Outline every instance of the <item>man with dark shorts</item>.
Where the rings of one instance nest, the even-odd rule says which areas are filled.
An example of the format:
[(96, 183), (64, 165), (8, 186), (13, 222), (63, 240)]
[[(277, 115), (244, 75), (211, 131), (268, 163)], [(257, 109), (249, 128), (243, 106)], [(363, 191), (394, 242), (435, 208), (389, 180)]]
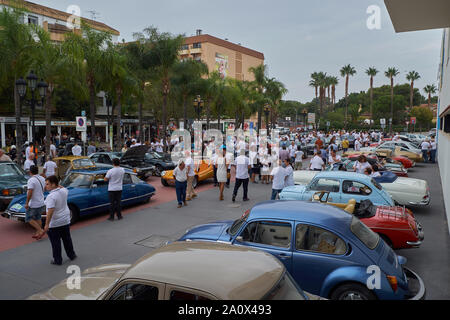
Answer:
[(28, 181), (27, 186), (27, 197), (25, 207), (26, 211), (25, 222), (30, 224), (36, 231), (33, 237), (38, 240), (42, 237), (44, 233), (42, 227), (42, 215), (45, 211), (44, 196), (45, 185), (45, 181), (43, 177), (39, 176), (39, 171), (37, 166), (34, 165), (30, 167), (30, 171), (31, 177)]

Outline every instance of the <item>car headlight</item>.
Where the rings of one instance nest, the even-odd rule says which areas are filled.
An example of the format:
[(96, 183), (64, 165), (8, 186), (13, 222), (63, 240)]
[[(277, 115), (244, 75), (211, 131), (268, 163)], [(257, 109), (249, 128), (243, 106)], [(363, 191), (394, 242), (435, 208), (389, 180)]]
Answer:
[(162, 171), (161, 174), (162, 178), (163, 177), (166, 175), (166, 171)]

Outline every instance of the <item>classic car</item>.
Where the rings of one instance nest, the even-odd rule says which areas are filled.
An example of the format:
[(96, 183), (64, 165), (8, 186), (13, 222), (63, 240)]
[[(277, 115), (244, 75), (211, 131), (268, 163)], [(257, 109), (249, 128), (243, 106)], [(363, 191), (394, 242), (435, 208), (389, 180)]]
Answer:
[(383, 160), (387, 163), (401, 163), (405, 169), (409, 169), (413, 167), (415, 167), (416, 163), (406, 157), (402, 156), (395, 156), (391, 158), (386, 158)]
[[(426, 180), (411, 178), (399, 177), (391, 172), (387, 171), (385, 172), (381, 172), (381, 177), (372, 179), (377, 183), (377, 188), (380, 187), (394, 200), (396, 204), (408, 206), (413, 205), (423, 206), (429, 204), (431, 200), (429, 186)], [(331, 178), (343, 179), (345, 174), (346, 178), (351, 180), (357, 177), (364, 177), (370, 178), (364, 175), (353, 172), (337, 171), (322, 172), (302, 170), (294, 172), (294, 181), (296, 184), (301, 186), (310, 185), (319, 174), (322, 176), (326, 174)], [(284, 189), (280, 196), (285, 192), (283, 191), (289, 192), (289, 200), (297, 193), (301, 191), (305, 192), (304, 188), (289, 187)], [(395, 203), (389, 203), (377, 202), (372, 199), (370, 199), (375, 205), (386, 205), (393, 206)], [(344, 196), (341, 202), (348, 202), (351, 197)], [(304, 197), (299, 195), (293, 199), (300, 200), (310, 200), (308, 199), (300, 199), (297, 197)], [(312, 197), (312, 192), (309, 190), (308, 196)]]
[[(377, 156), (373, 154), (373, 157), (367, 155), (367, 162), (372, 166), (376, 165), (378, 167), (378, 171), (390, 171), (399, 176), (404, 177), (408, 177), (408, 170), (404, 168), (402, 164), (398, 163), (389, 163), (383, 159), (381, 163)], [(352, 155), (347, 158), (343, 158), (342, 160), (347, 159), (345, 167), (347, 171), (353, 171), (353, 167), (359, 156), (355, 155)]]
[(120, 152), (97, 152), (92, 154), (89, 157), (95, 164), (99, 163), (111, 165), (113, 164), (112, 160), (116, 158), (120, 159), (124, 153)]
[(404, 207), (399, 207), (377, 206), (373, 205), (369, 199), (358, 203), (353, 198), (346, 204), (330, 202), (330, 192), (326, 191), (322, 191), (314, 194), (312, 201), (330, 205), (340, 208), (347, 212), (356, 216), (367, 226), (376, 233), (389, 245), (394, 249), (400, 249), (415, 248), (419, 247), (424, 239), (424, 234), (422, 226), (415, 218), (411, 210)]
[[(324, 204), (299, 201), (268, 201), (256, 205), (236, 221), (223, 221), (197, 226), (187, 231), (178, 241), (212, 241), (230, 243), (237, 246), (255, 248), (271, 253), (283, 262), (295, 280), (304, 290), (324, 298), (336, 300), (353, 299), (385, 299), (389, 300), (408, 299), (420, 299), (425, 297), (425, 285), (417, 274), (405, 267), (406, 258), (397, 255), (377, 234), (372, 231), (356, 217), (338, 208)], [(378, 278), (380, 286), (368, 287), (373, 272), (368, 272), (374, 265), (378, 267), (380, 278)]]
[(97, 168), (96, 164), (87, 157), (79, 156), (66, 156), (62, 157), (59, 157), (52, 160), (56, 163), (57, 167), (55, 174), (60, 180), (62, 179), (73, 170), (88, 169), (93, 169)]
[(370, 200), (376, 205), (381, 205), (394, 206), (394, 201), (390, 195), (385, 191), (383, 187), (372, 178), (366, 175), (360, 174), (354, 172), (338, 171), (317, 172), (315, 171), (296, 171), (294, 174), (294, 182), (299, 183), (297, 176), (305, 174), (314, 173), (310, 180), (310, 183), (306, 185), (298, 185), (284, 188), (279, 196), (280, 200), (297, 200), (310, 201), (315, 193), (319, 191), (330, 191), (330, 201), (337, 203), (348, 203), (352, 198), (359, 202), (365, 200)]
[(150, 163), (155, 166), (154, 175), (158, 177), (161, 177), (162, 172), (167, 170), (171, 170), (175, 169), (176, 165), (172, 160), (171, 154), (170, 153), (166, 153), (153, 151), (149, 151), (146, 155), (146, 159)]
[[(193, 187), (196, 188), (199, 182), (202, 182), (206, 180), (214, 178), (214, 172), (213, 165), (205, 160), (201, 160), (196, 166), (195, 175), (193, 183)], [(175, 185), (175, 180), (173, 176), (173, 170), (169, 170), (171, 171), (166, 171), (162, 172), (161, 177), (161, 181), (162, 185), (167, 187)]]
[(397, 141), (385, 142), (378, 147), (378, 148), (382, 149), (394, 147), (401, 147), (406, 149), (411, 152), (416, 153), (421, 153), (421, 149), (419, 148), (415, 145), (409, 142), (405, 141), (401, 140), (403, 141)]
[(361, 151), (353, 151), (345, 153), (343, 156), (365, 154), (363, 155), (371, 154), (375, 152), (378, 157), (385, 158), (391, 158), (399, 156), (403, 156), (413, 161), (418, 162), (423, 162), (423, 157), (422, 153), (418, 153), (412, 152), (402, 147), (390, 147), (382, 148), (378, 147), (373, 150), (373, 148), (365, 148), (367, 149), (362, 148)]
[(151, 176), (155, 175), (159, 176), (161, 170), (167, 170), (174, 169), (175, 165), (170, 158), (164, 157), (160, 154), (155, 152), (152, 152), (148, 146), (143, 145), (143, 146), (134, 147), (129, 149), (121, 158), (121, 164), (129, 166), (133, 168), (140, 178), (144, 180)]
[(29, 177), (22, 168), (19, 167), (16, 163), (12, 162), (0, 162), (0, 211), (4, 211), (16, 195), (26, 194), (27, 190), (27, 182)]
[(155, 250), (140, 259), (132, 265), (128, 264), (110, 264), (87, 269), (81, 275), (81, 285), (79, 289), (69, 289), (66, 279), (47, 291), (30, 296), (28, 300), (167, 300), (175, 301), (218, 300), (318, 300), (317, 296), (307, 294), (300, 289), (282, 263), (271, 255), (259, 250), (234, 246), (227, 244), (199, 242), (176, 242)]
[[(108, 190), (108, 182), (103, 181), (108, 169), (96, 169), (94, 170), (74, 170), (66, 176), (61, 185), (69, 190), (67, 203), (71, 213), (71, 221), (73, 225), (79, 218), (108, 210), (110, 205)], [(144, 202), (148, 202), (155, 193), (155, 188), (139, 179), (132, 171), (126, 170), (123, 183), (122, 202), (122, 206), (128, 206)], [(25, 211), (26, 195), (23, 195), (14, 197), (4, 214), (5, 217), (16, 221), (24, 221), (25, 217)], [(46, 192), (44, 196), (49, 195)]]

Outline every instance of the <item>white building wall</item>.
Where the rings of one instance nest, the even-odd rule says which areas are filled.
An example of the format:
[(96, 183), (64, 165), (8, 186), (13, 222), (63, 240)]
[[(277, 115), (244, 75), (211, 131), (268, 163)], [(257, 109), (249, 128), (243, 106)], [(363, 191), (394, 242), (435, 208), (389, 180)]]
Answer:
[[(450, 233), (450, 133), (446, 133), (438, 130), (438, 159), (440, 171), (447, 217)], [(450, 28), (444, 29), (444, 31), (441, 55), (440, 82), (439, 107), (438, 116), (450, 105)]]

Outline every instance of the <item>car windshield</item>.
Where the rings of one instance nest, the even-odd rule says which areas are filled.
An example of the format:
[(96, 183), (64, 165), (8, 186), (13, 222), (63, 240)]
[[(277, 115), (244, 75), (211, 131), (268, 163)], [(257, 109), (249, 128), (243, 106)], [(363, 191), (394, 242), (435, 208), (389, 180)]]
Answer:
[(297, 285), (288, 272), (285, 272), (280, 280), (262, 300), (305, 300), (305, 295), (301, 289)]
[(365, 246), (372, 250), (376, 248), (378, 244), (380, 238), (378, 234), (375, 233), (365, 225), (357, 218), (356, 217), (352, 217), (351, 225), (350, 228), (352, 232), (357, 238), (363, 242)]
[(8, 180), (13, 179), (22, 178), (26, 175), (24, 171), (13, 163), (3, 163), (5, 164), (0, 164), (0, 179), (3, 180)]
[(119, 158), (119, 160), (122, 156), (122, 153), (116, 152), (117, 153), (112, 153), (110, 154), (111, 158), (112, 159)]
[(230, 235), (234, 236), (239, 231), (241, 227), (246, 221), (249, 215), (250, 214), (245, 214), (244, 216), (234, 222), (232, 226), (230, 228), (228, 232)]
[(69, 175), (62, 181), (61, 185), (66, 188), (72, 187), (73, 188), (90, 188), (94, 177), (93, 175), (84, 174), (80, 173), (73, 173)]
[(74, 169), (76, 169), (88, 167), (94, 167), (95, 165), (92, 161), (92, 160), (87, 158), (85, 159), (81, 159), (73, 160), (73, 165)]

